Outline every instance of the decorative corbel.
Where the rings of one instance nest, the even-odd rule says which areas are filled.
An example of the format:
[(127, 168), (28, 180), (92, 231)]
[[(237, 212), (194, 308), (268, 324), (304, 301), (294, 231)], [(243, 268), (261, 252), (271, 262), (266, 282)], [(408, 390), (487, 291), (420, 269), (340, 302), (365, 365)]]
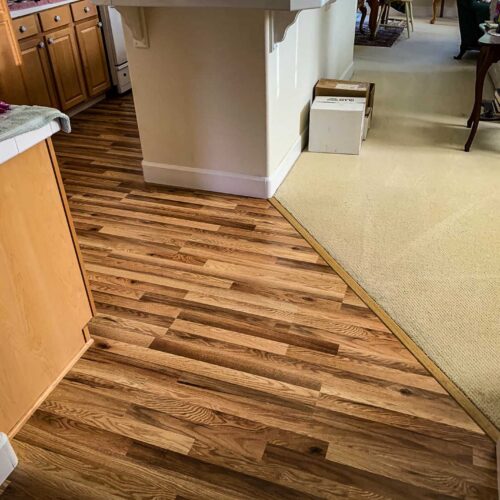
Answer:
[(269, 11), (268, 23), (269, 29), (269, 52), (273, 52), (278, 44), (284, 40), (289, 29), (295, 22), (301, 11)]
[(143, 7), (129, 6), (120, 6), (118, 5), (114, 7), (119, 11), (125, 24), (132, 34), (134, 47), (139, 48), (149, 48), (149, 38), (147, 26), (144, 9)]

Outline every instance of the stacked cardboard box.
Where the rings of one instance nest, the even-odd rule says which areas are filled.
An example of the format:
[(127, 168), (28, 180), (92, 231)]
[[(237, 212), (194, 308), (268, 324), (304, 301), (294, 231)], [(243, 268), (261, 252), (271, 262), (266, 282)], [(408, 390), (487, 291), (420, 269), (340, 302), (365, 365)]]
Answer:
[(375, 91), (375, 84), (367, 82), (362, 82), (326, 79), (320, 79), (316, 85), (314, 91), (314, 101), (311, 108), (309, 150), (316, 152), (341, 153), (348, 154), (360, 154), (362, 141), (366, 139), (373, 118), (373, 110)]

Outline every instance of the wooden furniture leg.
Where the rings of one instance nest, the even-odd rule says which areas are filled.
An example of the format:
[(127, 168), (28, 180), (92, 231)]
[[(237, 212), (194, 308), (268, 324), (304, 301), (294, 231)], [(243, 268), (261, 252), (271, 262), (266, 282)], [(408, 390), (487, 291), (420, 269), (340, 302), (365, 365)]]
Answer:
[(431, 24), (434, 24), (436, 20), (437, 14), (437, 7), (440, 0), (433, 0), (432, 7), (433, 11), (433, 15), (431, 20), (430, 21)]
[(410, 12), (409, 2), (405, 2), (404, 4), (405, 8), (405, 14), (407, 26), (407, 35), (409, 39), (410, 37), (410, 28), (411, 30), (410, 21)]
[(471, 127), (471, 132), (463, 150), (469, 152), (479, 124), (483, 90), (485, 78), (492, 61), (491, 50), (489, 46), (482, 46), (480, 53), (480, 58), (478, 62), (476, 77), (475, 94), (475, 100), (472, 112), (467, 124), (468, 127)]
[(440, 17), (442, 18), (444, 15), (445, 0), (441, 0)]
[(365, 0), (359, 0), (358, 3), (358, 10), (360, 10), (361, 14), (359, 29), (360, 33), (364, 33), (364, 22), (366, 18), (367, 13), (367, 9), (365, 4)]
[(372, 40), (375, 38), (377, 30), (378, 23), (377, 21), (378, 17), (379, 5), (379, 1), (377, 0), (368, 0), (368, 1), (370, 8), (370, 14), (369, 23), (370, 33), (370, 37)]

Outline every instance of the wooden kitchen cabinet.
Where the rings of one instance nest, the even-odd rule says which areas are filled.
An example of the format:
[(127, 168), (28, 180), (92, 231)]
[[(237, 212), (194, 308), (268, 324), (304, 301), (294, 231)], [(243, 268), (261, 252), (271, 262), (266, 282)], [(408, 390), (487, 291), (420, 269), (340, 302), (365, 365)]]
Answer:
[(58, 107), (58, 101), (56, 91), (49, 60), (47, 46), (43, 36), (29, 38), (20, 42), (22, 61), (22, 70), (30, 104), (40, 105), (50, 107)]
[(111, 85), (103, 37), (97, 9), (91, 0), (82, 0), (12, 19), (5, 0), (0, 0), (0, 99), (17, 104), (32, 104), (56, 107), (65, 111), (105, 93)]
[(12, 437), (43, 400), (91, 344), (86, 326), (93, 314), (93, 303), (84, 273), (70, 214), (52, 146), (49, 139), (37, 144), (0, 165), (0, 404), (0, 430)]
[(108, 89), (110, 85), (110, 81), (104, 45), (101, 31), (102, 23), (95, 18), (91, 20), (78, 23), (75, 27), (81, 56), (83, 64), (84, 72), (88, 93), (92, 97), (98, 95)]
[(68, 27), (57, 30), (45, 35), (45, 41), (47, 45), (51, 64), (62, 110), (67, 110), (72, 107), (85, 101), (87, 97), (78, 47), (73, 27)]

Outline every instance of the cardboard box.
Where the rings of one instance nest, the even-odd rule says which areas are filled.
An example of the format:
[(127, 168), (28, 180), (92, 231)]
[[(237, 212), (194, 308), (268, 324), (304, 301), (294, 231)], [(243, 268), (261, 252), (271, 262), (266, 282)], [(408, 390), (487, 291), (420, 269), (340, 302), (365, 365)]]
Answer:
[(324, 79), (320, 79), (316, 85), (314, 91), (314, 97), (321, 96), (354, 97), (365, 97), (367, 102), (366, 107), (371, 109), (372, 117), (373, 113), (375, 94), (375, 83), (365, 82), (359, 82), (347, 80)]
[(320, 79), (315, 87), (314, 97), (321, 96), (352, 97), (365, 98), (368, 102), (370, 93), (370, 82), (359, 82), (347, 80)]
[(364, 129), (366, 98), (318, 96), (314, 101), (311, 108), (309, 134), (309, 152), (352, 154), (359, 154), (361, 146)]

